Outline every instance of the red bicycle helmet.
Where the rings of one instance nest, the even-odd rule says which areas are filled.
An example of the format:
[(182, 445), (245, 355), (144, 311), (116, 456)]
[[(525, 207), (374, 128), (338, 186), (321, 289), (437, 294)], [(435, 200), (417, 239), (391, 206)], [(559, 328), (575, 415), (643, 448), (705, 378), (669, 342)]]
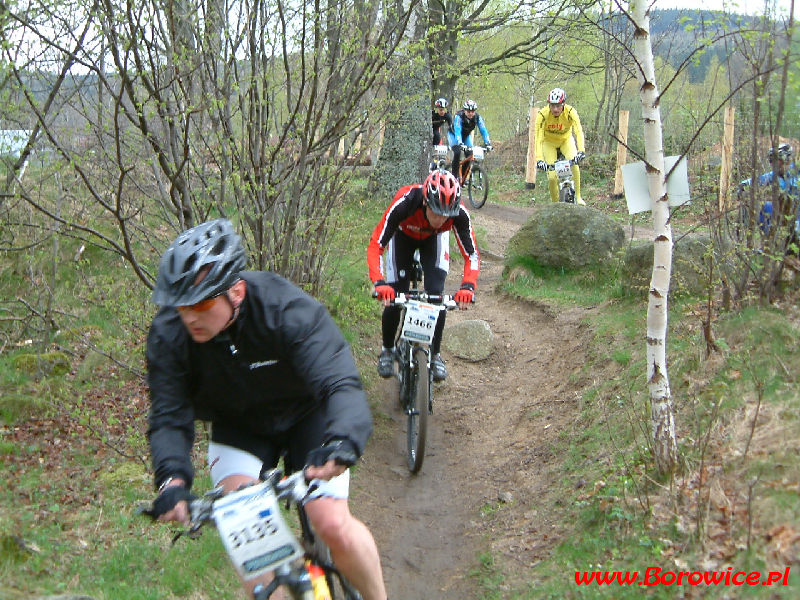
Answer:
[(437, 169), (429, 174), (423, 185), (423, 190), (428, 205), (434, 213), (441, 216), (452, 217), (456, 216), (460, 210), (461, 189), (457, 180), (450, 172), (443, 169)]

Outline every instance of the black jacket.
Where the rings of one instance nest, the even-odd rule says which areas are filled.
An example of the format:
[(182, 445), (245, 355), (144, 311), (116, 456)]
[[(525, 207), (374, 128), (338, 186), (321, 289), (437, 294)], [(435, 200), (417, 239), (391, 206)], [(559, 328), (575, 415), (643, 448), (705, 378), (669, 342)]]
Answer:
[(222, 423), (266, 437), (286, 430), (312, 411), (325, 410), (327, 424), (323, 442), (335, 438), (350, 439), (360, 456), (372, 429), (371, 416), (358, 372), (348, 345), (326, 309), (317, 301), (285, 279), (271, 272), (243, 272), (247, 290), (239, 315), (230, 327), (205, 344), (192, 341), (175, 308), (162, 308), (154, 318), (147, 340), (147, 361), (151, 403), (148, 432), (156, 483), (171, 475), (183, 477), (191, 484), (193, 473), (190, 457), (194, 436), (194, 419)]
[(451, 131), (453, 126), (453, 122), (451, 114), (447, 111), (444, 115), (440, 116), (436, 110), (432, 110), (432, 123), (433, 131), (435, 132), (443, 125), (447, 123), (448, 127), (447, 132)]

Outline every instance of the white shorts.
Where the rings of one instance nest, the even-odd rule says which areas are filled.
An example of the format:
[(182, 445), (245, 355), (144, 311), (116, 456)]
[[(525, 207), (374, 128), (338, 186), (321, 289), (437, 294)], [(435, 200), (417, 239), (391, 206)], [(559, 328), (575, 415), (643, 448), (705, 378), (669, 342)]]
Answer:
[[(216, 442), (210, 441), (208, 447), (208, 461), (212, 485), (217, 487), (224, 478), (234, 475), (242, 475), (258, 479), (263, 463), (258, 457), (244, 450)], [(349, 479), (350, 473), (349, 469), (340, 475), (329, 480), (312, 480), (311, 484), (316, 485), (316, 489), (309, 495), (310, 499), (321, 497), (329, 497), (346, 500), (349, 496)]]

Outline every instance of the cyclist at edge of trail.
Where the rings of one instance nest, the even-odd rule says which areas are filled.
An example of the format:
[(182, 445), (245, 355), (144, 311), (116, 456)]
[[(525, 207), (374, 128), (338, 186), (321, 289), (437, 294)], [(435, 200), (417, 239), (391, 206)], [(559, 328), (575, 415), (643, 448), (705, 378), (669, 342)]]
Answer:
[[(372, 431), (371, 414), (351, 350), (329, 313), (319, 302), (279, 275), (265, 271), (244, 271), (247, 259), (242, 241), (229, 220), (218, 219), (195, 226), (178, 235), (162, 256), (151, 301), (160, 306), (148, 333), (146, 352), (150, 403), (148, 435), (157, 494), (152, 510), (157, 520), (187, 523), (194, 472), (191, 458), (196, 419), (212, 423), (207, 459), (212, 484), (229, 492), (257, 481), (262, 468), (275, 467), (283, 455), (286, 472), (302, 470), (318, 487), (305, 505), (311, 524), (330, 549), (334, 563), (367, 600), (387, 600), (378, 550), (369, 529), (349, 512), (349, 467), (357, 462)], [(243, 583), (249, 595), (256, 583), (266, 583), (271, 574)]]
[[(796, 242), (797, 237), (800, 232), (800, 180), (793, 158), (793, 147), (787, 143), (781, 143), (776, 150), (772, 146), (768, 152), (768, 160), (774, 168), (760, 175), (756, 180), (758, 186), (768, 186), (772, 185), (777, 175), (779, 189), (784, 205), (779, 207), (781, 214), (788, 218), (793, 213), (794, 219), (793, 232), (790, 236), (792, 242)], [(762, 203), (759, 213), (759, 225), (765, 236), (769, 231), (773, 214), (773, 205), (771, 200), (767, 200)], [(740, 189), (752, 185), (752, 178), (740, 181)]]
[[(548, 105), (538, 112), (535, 123), (535, 130), (537, 169), (546, 171), (550, 197), (553, 202), (557, 202), (559, 198), (558, 187), (558, 177), (555, 171), (547, 171), (547, 164), (554, 164), (557, 160), (559, 149), (565, 158), (580, 163), (585, 157), (585, 145), (584, 134), (577, 111), (570, 105), (566, 105), (566, 92), (560, 88), (555, 88), (548, 94)], [(581, 195), (580, 170), (578, 164), (574, 164), (571, 168), (574, 180), (576, 203), (580, 205), (586, 204)]]
[(448, 101), (442, 97), (436, 100), (432, 112), (432, 121), (433, 135), (432, 146), (440, 145), (442, 140), (441, 129), (447, 123), (446, 133), (449, 133), (453, 126), (453, 121), (452, 116), (448, 110)]
[[(424, 278), (424, 291), (433, 295), (442, 295), (449, 266), (449, 232), (453, 228), (464, 263), (462, 283), (454, 298), (461, 310), (466, 309), (473, 300), (480, 268), (480, 259), (470, 215), (460, 201), (460, 185), (451, 172), (439, 168), (429, 174), (423, 184), (411, 184), (400, 188), (371, 235), (367, 251), (368, 275), (374, 286), (377, 298), (384, 303), (381, 326), (382, 338), (382, 350), (378, 359), (378, 374), (386, 379), (393, 375), (394, 343), (403, 308), (391, 304), (397, 293), (409, 291), (414, 251), (419, 249)], [(446, 366), (440, 354), (440, 348), (446, 313), (442, 311), (438, 319), (431, 344), (431, 370), (435, 381), (443, 381), (447, 376)]]
[(451, 172), (458, 177), (460, 183), (463, 183), (460, 168), (462, 145), (471, 148), (473, 144), (473, 131), (477, 127), (488, 150), (492, 150), (491, 140), (483, 119), (477, 111), (479, 105), (473, 100), (467, 99), (460, 110), (454, 115), (452, 130), (448, 132), (448, 140), (453, 152), (453, 158)]

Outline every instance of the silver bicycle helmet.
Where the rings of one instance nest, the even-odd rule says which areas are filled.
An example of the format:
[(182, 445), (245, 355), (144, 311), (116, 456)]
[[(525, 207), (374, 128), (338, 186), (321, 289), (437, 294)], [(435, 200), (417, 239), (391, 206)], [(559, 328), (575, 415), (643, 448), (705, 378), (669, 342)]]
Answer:
[[(161, 258), (156, 284), (150, 300), (159, 306), (187, 306), (220, 294), (229, 288), (240, 279), (240, 274), (248, 261), (240, 236), (235, 232), (230, 220), (218, 219), (203, 223), (185, 231), (176, 238)], [(197, 277), (204, 269), (209, 269), (206, 275), (200, 282), (195, 284)]]
[(438, 99), (435, 102), (435, 107), (440, 108), (445, 108), (445, 110), (448, 106), (448, 101), (444, 98), (443, 97)]

